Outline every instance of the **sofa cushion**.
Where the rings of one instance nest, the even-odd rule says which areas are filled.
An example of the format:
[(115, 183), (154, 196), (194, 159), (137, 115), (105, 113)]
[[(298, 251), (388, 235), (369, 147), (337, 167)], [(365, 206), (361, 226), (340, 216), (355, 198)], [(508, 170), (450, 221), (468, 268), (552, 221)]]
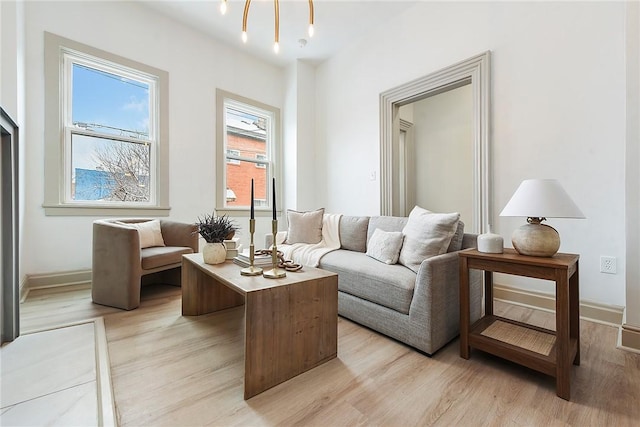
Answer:
[(322, 226), (323, 222), (324, 208), (322, 208), (317, 210), (308, 212), (300, 212), (292, 210), (287, 210), (288, 229), (287, 234), (287, 238), (285, 243), (290, 244), (298, 243), (317, 244), (322, 240)]
[(417, 206), (411, 211), (406, 225), (403, 230), (405, 238), (400, 254), (399, 262), (414, 271), (417, 272), (423, 260), (446, 252), (448, 248), (452, 238), (456, 231), (459, 219), (459, 213), (434, 213)]
[(387, 232), (380, 229), (376, 229), (373, 234), (368, 244), (366, 255), (386, 264), (392, 265), (397, 263), (404, 236), (403, 236), (402, 232)]
[(367, 234), (367, 241), (369, 241), (375, 230), (379, 228), (384, 231), (402, 231), (405, 226), (407, 222), (407, 217), (380, 216), (375, 216), (370, 218), (369, 223)]
[(193, 253), (192, 248), (188, 247), (164, 246), (166, 247), (150, 247), (141, 250), (141, 265), (143, 270), (148, 270), (176, 263), (181, 263), (183, 254)]
[(414, 292), (416, 273), (399, 264), (389, 265), (379, 262), (359, 252), (340, 249), (329, 253), (322, 257), (319, 267), (326, 270), (338, 273), (338, 290), (394, 310), (404, 314), (408, 314)]
[(463, 241), (464, 233), (464, 221), (458, 221), (458, 225), (455, 233), (450, 242), (447, 252), (453, 252), (461, 250)]
[(369, 223), (369, 216), (345, 216), (343, 215), (340, 220), (339, 230), (341, 246), (344, 249), (361, 252), (366, 252), (367, 236), (367, 231)]

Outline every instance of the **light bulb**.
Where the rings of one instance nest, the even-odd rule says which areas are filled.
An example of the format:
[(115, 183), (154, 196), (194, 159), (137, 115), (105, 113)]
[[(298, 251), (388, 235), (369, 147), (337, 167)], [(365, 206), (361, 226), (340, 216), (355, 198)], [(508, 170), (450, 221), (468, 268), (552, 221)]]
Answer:
[(220, 11), (222, 15), (225, 15), (227, 11), (227, 1), (225, 0), (223, 0), (221, 4), (220, 5)]
[(309, 37), (313, 37), (314, 33), (314, 28), (313, 24), (310, 24), (308, 28), (308, 31)]
[(274, 51), (276, 54), (279, 53), (279, 43), (277, 42), (275, 42), (273, 47)]
[(247, 33), (248, 32), (244, 31), (242, 33), (242, 40), (245, 44), (247, 41)]

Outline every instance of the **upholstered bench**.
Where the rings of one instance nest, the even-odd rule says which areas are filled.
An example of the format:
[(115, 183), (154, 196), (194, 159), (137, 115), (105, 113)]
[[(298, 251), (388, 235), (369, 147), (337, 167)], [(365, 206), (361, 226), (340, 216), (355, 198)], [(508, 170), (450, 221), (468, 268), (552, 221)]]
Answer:
[(182, 254), (198, 252), (198, 237), (195, 225), (163, 220), (129, 219), (95, 220), (93, 224), (92, 298), (95, 303), (129, 310), (139, 307), (141, 286), (147, 283), (163, 283), (180, 286), (180, 273)]

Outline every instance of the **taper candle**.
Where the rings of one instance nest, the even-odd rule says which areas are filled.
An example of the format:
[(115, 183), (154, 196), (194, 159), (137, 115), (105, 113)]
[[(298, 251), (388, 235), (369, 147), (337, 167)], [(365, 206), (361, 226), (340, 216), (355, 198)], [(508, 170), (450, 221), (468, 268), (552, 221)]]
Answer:
[(273, 178), (273, 189), (272, 187), (273, 195), (273, 219), (275, 222), (276, 218), (276, 193), (275, 178)]
[(255, 180), (251, 179), (251, 196), (250, 215), (250, 219), (254, 219), (254, 181)]

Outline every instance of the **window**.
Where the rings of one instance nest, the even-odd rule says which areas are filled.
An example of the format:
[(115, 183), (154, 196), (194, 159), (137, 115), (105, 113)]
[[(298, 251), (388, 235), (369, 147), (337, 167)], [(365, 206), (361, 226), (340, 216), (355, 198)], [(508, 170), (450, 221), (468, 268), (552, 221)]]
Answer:
[(239, 150), (227, 149), (227, 164), (239, 165), (242, 163), (239, 159), (241, 153)]
[[(267, 158), (265, 155), (261, 154), (256, 154), (256, 159), (259, 160), (266, 160)], [(266, 163), (259, 162), (261, 163), (256, 163), (255, 167), (260, 168), (266, 168)]]
[[(271, 209), (271, 180), (276, 174), (279, 149), (279, 109), (219, 90), (217, 94), (218, 124), (219, 122), (217, 146), (219, 155), (224, 153), (223, 160), (218, 162), (218, 185), (217, 210), (245, 210), (249, 208), (251, 197), (251, 180), (254, 179), (254, 196), (255, 206), (258, 211)], [(235, 197), (228, 197), (231, 193)]]
[(167, 77), (165, 72), (46, 33), (45, 38), (45, 94), (48, 106), (55, 105), (60, 107), (46, 111), (45, 128), (46, 135), (45, 168), (45, 210), (48, 215), (121, 214), (141, 214), (168, 215), (168, 193), (166, 185), (168, 173), (167, 107), (161, 101), (166, 99)]

